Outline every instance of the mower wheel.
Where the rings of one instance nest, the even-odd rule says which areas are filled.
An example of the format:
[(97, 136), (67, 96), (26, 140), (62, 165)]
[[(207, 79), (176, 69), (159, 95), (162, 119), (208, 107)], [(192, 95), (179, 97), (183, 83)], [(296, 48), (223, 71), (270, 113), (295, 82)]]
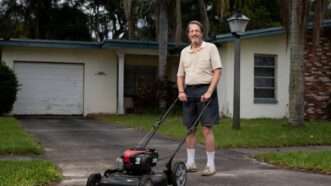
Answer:
[(86, 186), (98, 186), (100, 182), (102, 176), (100, 175), (102, 174), (96, 173), (94, 174), (92, 174), (88, 177)]
[(141, 179), (139, 186), (153, 186), (154, 185), (150, 176), (148, 175), (144, 175)]
[(173, 164), (171, 168), (170, 181), (173, 186), (185, 186), (186, 184), (187, 179), (187, 175), (186, 166), (184, 162), (180, 161), (178, 161)]

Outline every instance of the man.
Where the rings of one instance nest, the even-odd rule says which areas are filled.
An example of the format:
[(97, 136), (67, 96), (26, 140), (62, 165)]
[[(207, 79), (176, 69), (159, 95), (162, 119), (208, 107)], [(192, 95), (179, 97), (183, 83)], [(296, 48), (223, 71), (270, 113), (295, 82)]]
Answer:
[[(202, 173), (203, 176), (210, 176), (216, 173), (215, 164), (215, 145), (212, 127), (218, 123), (219, 116), (217, 95), (215, 90), (220, 78), (222, 65), (219, 53), (217, 48), (214, 44), (203, 41), (203, 27), (201, 23), (197, 21), (191, 21), (187, 27), (187, 34), (191, 44), (181, 51), (180, 60), (177, 76), (178, 96), (179, 100), (183, 102), (183, 122), (188, 129), (190, 129), (195, 119), (196, 119), (206, 102), (211, 99), (211, 101), (205, 112), (200, 119), (203, 129), (203, 134), (205, 142), (205, 146), (207, 157), (207, 161), (206, 166)], [(186, 164), (188, 172), (194, 172), (198, 170), (195, 161), (196, 129), (186, 137), (187, 159)]]

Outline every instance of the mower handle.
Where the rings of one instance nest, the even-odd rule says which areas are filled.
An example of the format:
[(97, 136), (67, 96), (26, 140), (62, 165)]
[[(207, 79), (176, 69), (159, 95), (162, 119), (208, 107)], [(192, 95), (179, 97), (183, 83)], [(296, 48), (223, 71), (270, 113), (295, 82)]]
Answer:
[(179, 99), (178, 100), (178, 96), (172, 103), (166, 111), (161, 115), (159, 120), (154, 124), (152, 130), (146, 135), (144, 137), (138, 144), (136, 147), (139, 148), (145, 148), (151, 139), (155, 134), (157, 130), (158, 130), (160, 126), (165, 120), (168, 116), (170, 112), (174, 107)]
[[(178, 101), (180, 99), (177, 97), (163, 114), (162, 113), (158, 121), (155, 121), (157, 122), (153, 124), (153, 127), (149, 133), (143, 137), (143, 138), (138, 144), (136, 147), (139, 148), (145, 148), (151, 139), (156, 133), (156, 131), (160, 128), (161, 124), (165, 121), (168, 116), (170, 112), (174, 107)], [(188, 101), (200, 101), (200, 98), (202, 97), (194, 97), (190, 96), (186, 98), (188, 98)], [(211, 100), (210, 98), (207, 102)]]

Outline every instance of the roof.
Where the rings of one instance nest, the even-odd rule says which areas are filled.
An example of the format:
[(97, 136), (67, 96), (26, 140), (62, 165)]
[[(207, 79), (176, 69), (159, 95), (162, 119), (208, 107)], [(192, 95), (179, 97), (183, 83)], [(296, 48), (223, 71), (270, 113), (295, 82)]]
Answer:
[[(268, 36), (284, 34), (285, 32), (285, 30), (281, 27), (274, 27), (272, 28), (260, 29), (256, 30), (248, 31), (239, 35), (241, 36), (239, 37), (244, 38), (250, 38)], [(223, 43), (231, 41), (235, 39), (235, 38), (230, 32), (229, 34), (225, 34), (217, 35), (215, 40), (213, 41), (216, 43)]]
[(100, 43), (96, 42), (92, 42), (74, 41), (70, 41), (50, 40), (43, 40), (25, 39), (12, 39), (8, 40), (0, 40), (0, 46), (9, 46), (28, 47), (33, 47), (52, 48), (100, 48)]
[[(45, 40), (23, 39), (11, 39), (9, 40), (0, 40), (0, 47), (3, 46), (32, 47), (51, 48), (88, 48), (92, 49), (103, 48), (128, 48), (151, 49), (157, 49), (158, 47), (158, 42), (154, 41), (149, 41), (127, 40), (107, 40), (103, 42), (98, 42), (78, 41), (74, 41), (52, 40)], [(169, 50), (177, 48), (175, 44), (176, 43), (169, 43), (168, 46)], [(180, 45), (184, 45), (183, 43)]]
[[(285, 29), (282, 27), (271, 27), (273, 28), (259, 29), (253, 30), (245, 32), (241, 34), (240, 35), (241, 38), (251, 38), (267, 36), (278, 35), (283, 34), (285, 33)], [(229, 34), (225, 34), (217, 35), (215, 39), (214, 40), (215, 43), (223, 43), (231, 41), (232, 41), (236, 38), (230, 33)], [(331, 27), (331, 20), (324, 20), (321, 26), (324, 27)], [(311, 23), (308, 27), (308, 28), (312, 28), (312, 27)]]
[[(149, 49), (158, 49), (158, 42), (154, 41), (149, 41), (127, 40), (107, 40), (103, 42), (74, 41), (52, 40), (45, 40), (23, 39), (11, 39), (9, 40), (0, 40), (0, 46), (7, 46), (30, 47), (55, 48), (96, 48), (94, 49), (101, 48), (126, 48)], [(250, 38), (268, 36), (284, 34), (285, 30), (281, 27), (274, 27), (272, 28), (260, 29), (248, 31), (242, 34), (241, 33), (241, 38)], [(210, 41), (218, 44), (232, 41), (236, 38), (232, 34), (228, 33), (230, 34), (225, 34), (217, 35), (214, 39)], [(177, 48), (182, 48), (188, 44), (182, 43), (178, 46), (174, 45), (176, 44), (171, 42), (167, 45), (169, 50), (178, 51)], [(331, 27), (331, 20), (327, 20), (322, 22), (322, 27)], [(312, 27), (310, 24), (310, 28)]]

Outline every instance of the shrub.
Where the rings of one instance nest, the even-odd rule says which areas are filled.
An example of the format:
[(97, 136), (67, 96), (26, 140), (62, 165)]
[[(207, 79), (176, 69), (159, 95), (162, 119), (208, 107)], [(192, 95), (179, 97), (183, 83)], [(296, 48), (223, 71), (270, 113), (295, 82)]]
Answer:
[(0, 115), (2, 115), (11, 111), (14, 103), (16, 101), (16, 97), (18, 89), (18, 82), (15, 74), (12, 69), (11, 69), (6, 65), (2, 62), (0, 62)]

